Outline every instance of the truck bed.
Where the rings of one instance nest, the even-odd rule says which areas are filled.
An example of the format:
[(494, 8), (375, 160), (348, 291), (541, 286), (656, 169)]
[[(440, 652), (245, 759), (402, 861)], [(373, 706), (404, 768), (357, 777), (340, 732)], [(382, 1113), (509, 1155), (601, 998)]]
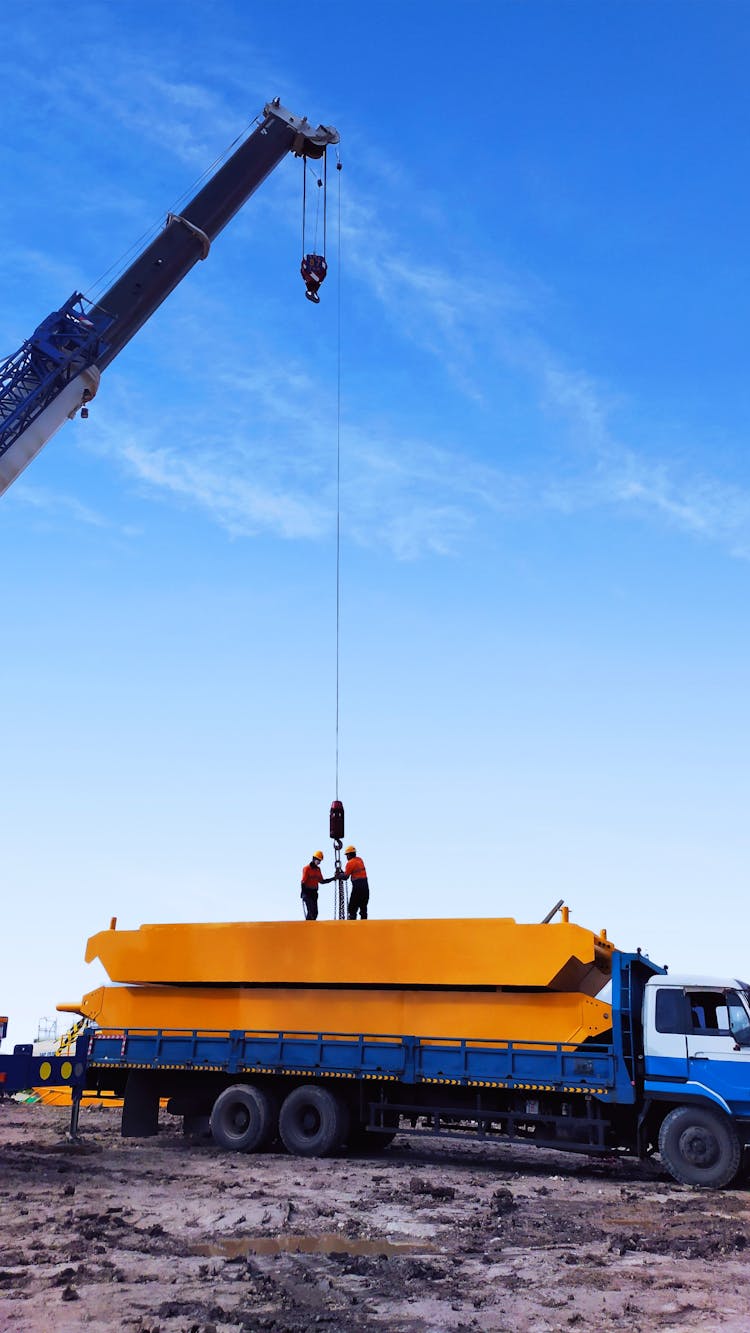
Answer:
[(609, 1044), (587, 1044), (585, 1048), (549, 1043), (534, 1043), (447, 1041), (437, 1038), (335, 1033), (248, 1031), (211, 1032), (130, 1029), (124, 1032), (96, 1031), (92, 1037), (89, 1062), (89, 1080), (106, 1087), (107, 1071), (152, 1070), (220, 1073), (239, 1077), (266, 1074), (392, 1081), (412, 1085), (429, 1083), (479, 1087), (496, 1087), (589, 1094), (603, 1100), (623, 1100), (614, 1049)]

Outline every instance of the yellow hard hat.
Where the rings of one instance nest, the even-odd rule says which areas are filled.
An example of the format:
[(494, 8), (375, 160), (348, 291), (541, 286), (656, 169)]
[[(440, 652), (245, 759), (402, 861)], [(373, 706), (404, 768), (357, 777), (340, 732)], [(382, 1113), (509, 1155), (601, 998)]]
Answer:
[(356, 846), (350, 845), (345, 848), (345, 855), (356, 855)]
[(321, 851), (315, 851), (313, 854), (312, 859), (316, 859), (322, 861), (324, 858), (324, 853)]

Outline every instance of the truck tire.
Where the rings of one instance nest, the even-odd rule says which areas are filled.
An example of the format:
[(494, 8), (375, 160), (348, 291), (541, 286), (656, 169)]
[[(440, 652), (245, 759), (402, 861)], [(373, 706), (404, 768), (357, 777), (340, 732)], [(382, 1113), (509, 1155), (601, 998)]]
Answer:
[(243, 1085), (230, 1086), (220, 1093), (215, 1102), (210, 1115), (210, 1128), (214, 1141), (221, 1147), (232, 1151), (257, 1152), (269, 1146), (277, 1132), (277, 1109), (274, 1097), (264, 1088), (252, 1085)]
[(719, 1189), (727, 1186), (738, 1175), (742, 1157), (742, 1150), (736, 1131), (724, 1115), (698, 1106), (692, 1107), (683, 1106), (672, 1110), (663, 1121), (659, 1136), (659, 1149), (662, 1160), (673, 1177), (680, 1183)]
[(330, 1090), (313, 1085), (303, 1085), (294, 1089), (286, 1098), (282, 1105), (279, 1120), (279, 1134), (286, 1149), (292, 1154), (306, 1156), (323, 1156), (331, 1154), (342, 1146), (348, 1134), (349, 1122), (349, 1112), (343, 1101)]

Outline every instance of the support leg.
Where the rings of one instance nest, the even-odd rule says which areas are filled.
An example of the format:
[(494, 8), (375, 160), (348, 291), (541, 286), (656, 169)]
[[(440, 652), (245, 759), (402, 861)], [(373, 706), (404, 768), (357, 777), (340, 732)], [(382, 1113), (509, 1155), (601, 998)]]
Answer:
[(79, 1118), (83, 1089), (81, 1088), (73, 1088), (72, 1092), (70, 1121), (68, 1135), (71, 1142), (80, 1142), (79, 1125)]

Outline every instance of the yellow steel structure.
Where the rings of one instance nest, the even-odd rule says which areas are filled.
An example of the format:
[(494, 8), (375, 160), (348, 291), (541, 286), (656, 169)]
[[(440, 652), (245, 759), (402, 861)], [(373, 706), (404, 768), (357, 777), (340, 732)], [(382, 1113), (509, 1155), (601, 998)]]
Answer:
[(597, 934), (566, 920), (544, 924), (520, 924), (511, 918), (489, 919), (456, 919), (180, 924), (145, 925), (134, 931), (105, 930), (89, 938), (85, 960), (100, 959), (112, 981), (131, 983), (159, 983), (203, 985), (409, 987), (521, 987), (596, 995), (610, 976), (612, 947), (604, 932)]
[(420, 989), (344, 989), (195, 987), (142, 985), (138, 986), (103, 986), (87, 994), (80, 1003), (57, 1007), (92, 1018), (100, 1027), (120, 1030), (134, 1028), (219, 1031), (244, 1030), (373, 1034), (430, 1037), (456, 1040), (577, 1043), (606, 1032), (611, 1026), (611, 1005), (580, 993), (551, 992), (451, 991)]
[(117, 931), (116, 922), (87, 941), (86, 961), (100, 960), (116, 986), (101, 986), (76, 1003), (58, 1008), (80, 1014), (109, 1029), (150, 1028), (214, 1031), (247, 1030), (405, 1035), (455, 1040), (577, 1043), (604, 1034), (611, 1026), (610, 1003), (595, 998), (610, 977), (612, 947), (603, 930), (599, 935), (570, 922), (565, 908), (561, 922), (523, 925), (510, 918), (493, 919), (175, 924), (145, 925), (134, 931)]

